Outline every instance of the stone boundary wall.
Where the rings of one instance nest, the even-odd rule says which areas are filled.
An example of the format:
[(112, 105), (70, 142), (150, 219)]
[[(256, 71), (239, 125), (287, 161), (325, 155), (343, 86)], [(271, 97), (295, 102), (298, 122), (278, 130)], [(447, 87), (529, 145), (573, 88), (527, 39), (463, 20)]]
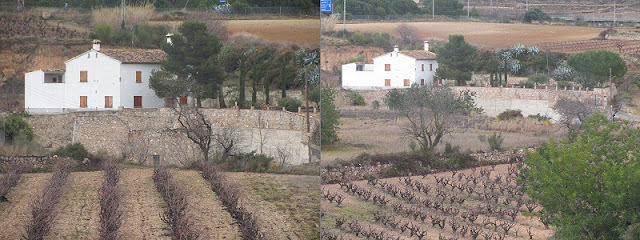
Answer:
[(562, 90), (564, 89), (546, 88), (535, 89), (527, 88), (515, 88), (493, 87), (469, 87), (463, 86), (450, 87), (455, 91), (460, 92), (468, 90), (475, 93), (475, 97), (481, 99), (512, 99), (535, 100), (547, 100), (551, 105), (562, 96), (571, 97), (576, 97), (580, 99), (589, 99), (598, 102), (602, 102), (604, 97), (608, 97), (609, 89), (607, 88), (601, 88), (591, 89), (587, 91), (580, 89), (572, 90), (574, 89)]
[[(47, 115), (34, 115), (29, 118), (38, 142), (52, 149), (75, 142), (80, 142), (91, 152), (104, 151), (115, 157), (125, 157), (127, 160), (147, 164), (153, 164), (152, 155), (159, 155), (163, 164), (183, 165), (194, 159), (200, 158), (199, 149), (179, 130), (181, 126), (177, 120), (177, 113), (171, 108), (160, 108), (158, 109), (128, 109), (117, 111), (77, 112)], [(237, 152), (248, 152), (255, 151), (276, 158), (286, 155), (288, 164), (299, 164), (309, 161), (308, 139), (306, 135), (306, 118), (301, 114), (283, 111), (232, 109), (201, 109), (211, 124), (215, 134), (227, 129), (234, 129), (237, 140)], [(312, 131), (319, 128), (319, 119), (311, 119)], [(211, 151), (214, 155), (217, 150), (214, 144)]]
[(45, 169), (53, 165), (57, 161), (64, 159), (73, 160), (70, 158), (61, 158), (46, 156), (0, 156), (0, 169), (7, 169), (8, 166), (12, 164), (21, 164), (25, 163), (30, 165), (34, 169)]

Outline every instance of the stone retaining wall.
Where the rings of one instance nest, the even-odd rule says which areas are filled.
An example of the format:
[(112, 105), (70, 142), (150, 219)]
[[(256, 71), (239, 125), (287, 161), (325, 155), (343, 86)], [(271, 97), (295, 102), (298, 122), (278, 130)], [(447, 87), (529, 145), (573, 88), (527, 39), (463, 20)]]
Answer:
[[(82, 112), (48, 115), (33, 115), (29, 120), (38, 141), (45, 147), (55, 148), (79, 141), (92, 153), (102, 150), (115, 157), (123, 156), (130, 161), (153, 164), (152, 155), (159, 155), (161, 162), (166, 164), (183, 165), (192, 160), (200, 157), (199, 150), (180, 130), (181, 126), (177, 120), (177, 114), (173, 109), (162, 108), (158, 109), (128, 109), (117, 111)], [(306, 121), (304, 115), (283, 111), (228, 109), (202, 109), (205, 116), (212, 125), (215, 134), (227, 129), (233, 129), (237, 139), (235, 143), (238, 152), (249, 152), (253, 151), (277, 158), (286, 155), (289, 164), (299, 164), (309, 161), (308, 139), (306, 133)], [(319, 120), (312, 119), (312, 131), (319, 127)], [(213, 143), (212, 154), (218, 151)]]

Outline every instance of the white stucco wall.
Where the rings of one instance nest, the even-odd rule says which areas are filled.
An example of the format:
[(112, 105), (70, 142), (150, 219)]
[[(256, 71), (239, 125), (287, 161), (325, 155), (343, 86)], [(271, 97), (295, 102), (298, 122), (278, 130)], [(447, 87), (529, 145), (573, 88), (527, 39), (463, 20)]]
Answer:
[[(66, 62), (65, 85), (66, 92), (65, 95), (65, 108), (71, 108), (79, 110), (117, 110), (118, 100), (120, 97), (120, 62), (99, 52), (91, 50)], [(113, 96), (113, 104), (114, 108), (105, 109), (105, 96)], [(80, 108), (80, 96), (87, 96), (87, 108)], [(80, 71), (87, 71), (87, 82), (80, 82)]]
[[(149, 108), (164, 107), (164, 99), (158, 98), (153, 90), (149, 87), (149, 80), (152, 70), (160, 70), (160, 64), (121, 64), (120, 70), (121, 78), (121, 84), (119, 105), (116, 106), (122, 106), (126, 108), (133, 108), (134, 104), (134, 96), (142, 96), (142, 108)], [(141, 71), (142, 83), (136, 83), (136, 71)]]
[[(411, 80), (415, 78), (415, 59), (399, 53), (391, 52), (378, 57), (374, 58), (374, 72), (376, 73), (376, 77), (382, 81), (382, 86), (384, 86), (385, 79), (390, 79), (390, 88), (408, 88), (411, 84)], [(385, 71), (385, 64), (390, 64), (391, 71)], [(404, 79), (409, 79), (410, 83), (409, 86), (404, 86)]]
[(345, 89), (380, 88), (384, 87), (384, 79), (381, 83), (376, 76), (373, 70), (374, 66), (371, 64), (365, 64), (364, 71), (356, 71), (356, 65), (358, 65), (354, 63), (342, 65), (342, 87)]
[[(433, 85), (433, 81), (436, 69), (437, 69), (438, 65), (436, 61), (434, 60), (416, 60), (415, 63), (415, 70), (416, 68), (415, 75), (415, 81), (412, 80), (411, 84), (415, 83), (419, 85), (421, 83), (421, 79), (425, 79), (425, 86), (429, 86)], [(422, 66), (424, 63), (424, 71), (422, 71)], [(430, 64), (432, 64), (432, 68), (430, 68)]]
[(65, 96), (64, 83), (44, 83), (44, 71), (38, 70), (31, 72), (25, 74), (25, 110), (34, 113), (45, 113), (62, 112), (65, 101)]

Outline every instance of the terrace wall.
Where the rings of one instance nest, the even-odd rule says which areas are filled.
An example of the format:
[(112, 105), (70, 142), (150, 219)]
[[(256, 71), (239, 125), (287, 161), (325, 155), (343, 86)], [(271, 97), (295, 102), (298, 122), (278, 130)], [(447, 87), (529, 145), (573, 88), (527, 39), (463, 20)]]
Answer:
[[(160, 108), (158, 109), (128, 109), (112, 112), (78, 112), (50, 115), (33, 115), (29, 120), (38, 141), (45, 147), (54, 148), (75, 142), (81, 142), (91, 153), (103, 150), (115, 157), (124, 157), (128, 160), (153, 165), (152, 155), (159, 155), (163, 164), (183, 165), (194, 159), (201, 158), (198, 148), (180, 130), (180, 125), (177, 121), (177, 115), (172, 109)], [(235, 143), (238, 152), (248, 152), (255, 151), (275, 158), (286, 155), (288, 164), (294, 165), (309, 162), (309, 149), (304, 116), (295, 113), (280, 111), (225, 109), (201, 109), (216, 132), (221, 132), (223, 128), (233, 128), (239, 139)], [(320, 126), (317, 119), (312, 119), (312, 131)], [(212, 147), (213, 155), (218, 150)]]

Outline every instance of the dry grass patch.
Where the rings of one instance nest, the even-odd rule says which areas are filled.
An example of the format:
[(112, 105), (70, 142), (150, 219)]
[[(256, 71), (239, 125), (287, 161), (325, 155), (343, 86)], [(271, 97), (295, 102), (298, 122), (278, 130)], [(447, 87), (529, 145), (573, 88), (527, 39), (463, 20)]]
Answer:
[(242, 187), (245, 197), (243, 206), (249, 208), (255, 212), (261, 227), (266, 227), (267, 235), (267, 239), (283, 239), (283, 236), (287, 236), (293, 239), (319, 239), (320, 193), (318, 186), (320, 185), (320, 176), (314, 176), (280, 175), (272, 174), (238, 173), (227, 173), (229, 180), (235, 181), (238, 185)]
[[(146, 22), (152, 18), (155, 11), (155, 7), (151, 4), (141, 6), (125, 6), (125, 22), (126, 28), (131, 28), (136, 25)], [(92, 10), (91, 19), (91, 25), (95, 26), (100, 23), (104, 23), (108, 24), (115, 30), (120, 29), (122, 20), (121, 17), (121, 8), (98, 8)]]

